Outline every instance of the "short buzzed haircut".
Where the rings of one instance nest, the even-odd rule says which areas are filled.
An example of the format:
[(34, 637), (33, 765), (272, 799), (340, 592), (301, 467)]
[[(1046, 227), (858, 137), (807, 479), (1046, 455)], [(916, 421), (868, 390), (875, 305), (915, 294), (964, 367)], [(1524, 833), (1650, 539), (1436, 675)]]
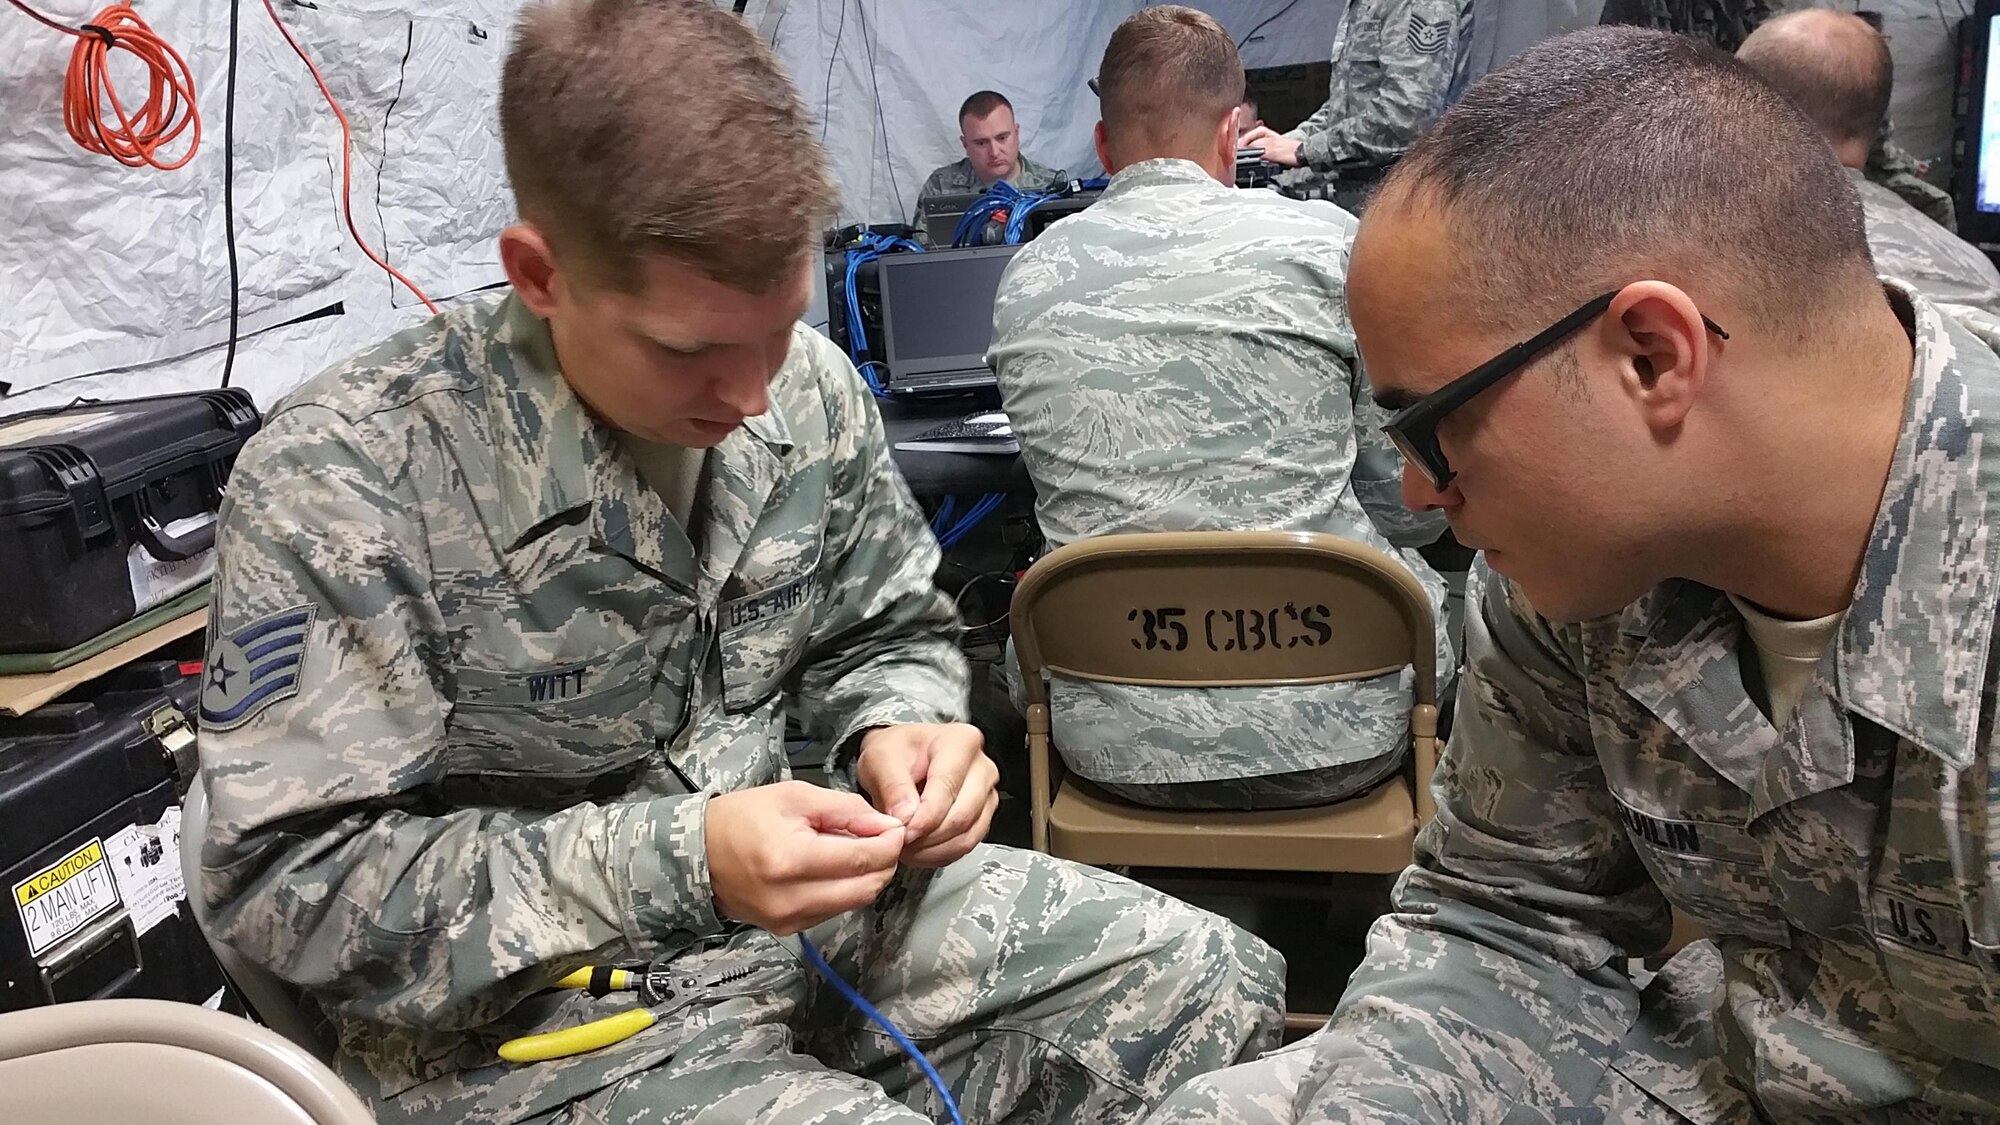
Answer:
[(1731, 56), (1690, 38), (1635, 28), (1602, 26), (1544, 41), (1479, 80), (1387, 175), (1375, 206), (1435, 211), (1464, 246), (1468, 298), (1490, 324), (1531, 331), (1601, 292), (1643, 279), (1666, 280), (1696, 297), (1723, 295), (1767, 327), (1800, 338), (1857, 286), (1875, 284), (1858, 195), (1827, 143), (1795, 107)]
[(982, 119), (1003, 107), (1007, 108), (1011, 113), (1013, 109), (1011, 101), (1001, 93), (991, 90), (981, 90), (969, 96), (961, 105), (958, 116), (962, 128), (966, 119)]
[[(528, 8), (519, 22), (501, 77), (500, 122), (507, 169), (522, 218), (542, 229), (558, 256), (592, 283), (635, 292), (642, 260), (669, 257), (735, 289), (761, 293), (793, 275), (805, 259), (836, 202), (826, 160), (798, 94), (773, 55), (739, 19), (703, 0), (556, 0)], [(769, 176), (770, 153), (785, 154), (785, 175)]]
[(1765, 23), (1752, 33), (1737, 52), (1737, 58), (1791, 100), (1832, 143), (1873, 144), (1888, 110), (1893, 83), (1893, 63), (1885, 38), (1865, 21), (1849, 13), (1817, 10), (1788, 13)]
[(1099, 66), (1098, 83), (1102, 119), (1107, 136), (1119, 142), (1136, 137), (1160, 143), (1208, 129), (1246, 98), (1246, 78), (1235, 43), (1213, 17), (1190, 7), (1168, 5), (1144, 8), (1123, 22), (1113, 33)]

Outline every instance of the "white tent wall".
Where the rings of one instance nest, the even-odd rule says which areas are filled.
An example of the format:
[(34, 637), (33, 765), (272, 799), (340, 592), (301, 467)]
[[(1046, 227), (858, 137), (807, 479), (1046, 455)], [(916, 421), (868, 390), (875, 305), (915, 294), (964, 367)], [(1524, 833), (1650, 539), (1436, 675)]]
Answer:
[[(78, 148), (64, 131), (60, 98), (72, 40), (0, 4), (0, 229), (0, 382), (10, 385), (0, 415), (61, 405), (77, 398), (123, 398), (216, 386), (222, 378), (229, 298), (222, 187), (229, 0), (154, 0), (137, 6), (155, 31), (189, 60), (202, 116), (202, 147), (192, 162), (175, 172), (128, 168)], [(522, 0), (313, 0), (314, 6), (273, 0), (279, 15), (320, 69), (353, 126), (353, 221), (371, 246), (439, 302), (501, 280), (493, 238), (513, 213), (500, 161), (494, 105), (507, 36)], [(305, 66), (283, 41), (260, 0), (241, 0), (235, 131), (235, 209), (242, 316), (234, 379), (266, 406), (332, 361), (428, 314), (355, 247), (342, 222), (339, 128)], [(74, 27), (91, 19), (101, 0), (31, 0), (38, 12)], [(144, 90), (143, 70), (119, 58), (113, 72), (132, 102)], [(291, 325), (284, 322), (337, 304), (343, 312)]]
[[(846, 222), (893, 222), (910, 216), (919, 187), (932, 169), (962, 157), (956, 113), (964, 97), (980, 89), (997, 89), (1014, 103), (1027, 155), (1080, 179), (1101, 171), (1090, 140), (1097, 117), (1096, 99), (1086, 86), (1114, 29), (1146, 0), (1019, 0), (1005, 5), (973, 0), (758, 0), (745, 12), (768, 36), (822, 127), (841, 191), (840, 216)], [(1246, 65), (1254, 68), (1325, 60), (1345, 0), (1204, 0), (1196, 3), (1239, 39), (1256, 33), (1243, 47)]]
[[(0, 415), (60, 405), (78, 398), (120, 398), (215, 386), (222, 376), (229, 293), (222, 206), (224, 97), (229, 0), (153, 0), (139, 7), (156, 31), (189, 58), (203, 115), (203, 143), (197, 158), (177, 173), (128, 168), (78, 149), (63, 132), (59, 94), (72, 40), (0, 5), (0, 258), (0, 381), (10, 385)], [(1008, 90), (1022, 105), (1031, 152), (1088, 174), (1095, 105), (1084, 84), (1112, 29), (1139, 1), (1030, 0), (1010, 8), (946, 0), (794, 0), (782, 7), (759, 0), (745, 17), (772, 32), (813, 113), (824, 116), (848, 216), (889, 221), (905, 213), (928, 169), (958, 155), (954, 109), (965, 94), (986, 84)], [(524, 0), (313, 0), (315, 6), (275, 0), (279, 14), (317, 64), (354, 127), (353, 219), (367, 241), (438, 301), (501, 280), (492, 239), (513, 211), (501, 172), (492, 102), (509, 29)], [(266, 406), (330, 362), (424, 316), (422, 309), (354, 246), (341, 225), (338, 128), (305, 69), (279, 36), (260, 0), (240, 0), (235, 196), (243, 316), (233, 378)], [(1220, 0), (1206, 5), (1239, 37), (1274, 15), (1244, 50), (1252, 66), (1323, 59), (1342, 0)], [(75, 27), (97, 11), (96, 0), (35, 0), (36, 10)], [(339, 304), (342, 313), (285, 326), (295, 316)]]
[[(222, 219), (223, 100), (229, 0), (146, 0), (143, 16), (190, 60), (204, 117), (202, 152), (180, 172), (127, 169), (76, 148), (63, 131), (59, 101), (71, 40), (0, 4), (0, 258), (0, 384), (0, 416), (86, 398), (119, 398), (212, 386), (221, 378), (229, 291)], [(744, 16), (772, 41), (825, 130), (848, 221), (905, 218), (929, 169), (959, 157), (955, 108), (971, 90), (996, 87), (1016, 101), (1029, 154), (1083, 177), (1098, 169), (1089, 139), (1097, 107), (1085, 84), (1113, 28), (1144, 0), (752, 0)], [(493, 102), (512, 19), (525, 0), (274, 0), (283, 19), (317, 63), (354, 124), (354, 221), (368, 241), (439, 301), (500, 280), (492, 239), (513, 211), (500, 169)], [(260, 0), (242, 0), (235, 153), (242, 330), (234, 377), (266, 406), (317, 370), (425, 314), (351, 244), (339, 220), (338, 128), (306, 71), (273, 28)], [(1951, 143), (1950, 102), (1955, 57), (1950, 31), (1964, 0), (1841, 0), (1831, 6), (1882, 10), (1899, 71), (1894, 116), (1902, 143), (1941, 171)], [(1243, 45), (1249, 67), (1324, 60), (1345, 0), (1202, 0)], [(96, 12), (98, 0), (32, 0), (38, 11), (75, 26)], [(270, 327), (338, 303), (341, 315)], [(784, 153), (771, 153), (772, 175), (783, 175)]]

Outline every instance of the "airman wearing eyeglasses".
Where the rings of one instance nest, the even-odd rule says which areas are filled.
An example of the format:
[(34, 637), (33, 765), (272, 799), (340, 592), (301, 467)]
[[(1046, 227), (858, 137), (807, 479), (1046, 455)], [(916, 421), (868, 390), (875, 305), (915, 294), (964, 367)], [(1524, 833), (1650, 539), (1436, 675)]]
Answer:
[[(1399, 165), (1362, 221), (1348, 276), (1358, 347), (1406, 460), (1405, 502), (1445, 513), (1461, 541), (1486, 549), (1468, 598), (1467, 666), (1435, 793), (1438, 812), (1328, 1027), (1292, 1049), (1191, 1084), (1155, 1122), (1963, 1122), (2000, 1120), (2000, 666), (1992, 658), (2000, 596), (2000, 365), (1991, 318), (1946, 312), (1873, 268), (1854, 185), (1805, 117), (1733, 58), (1665, 33), (1603, 28), (1546, 42), (1484, 78)], [(1642, 988), (1626, 967), (1667, 944), (1673, 911), (1706, 932)]]

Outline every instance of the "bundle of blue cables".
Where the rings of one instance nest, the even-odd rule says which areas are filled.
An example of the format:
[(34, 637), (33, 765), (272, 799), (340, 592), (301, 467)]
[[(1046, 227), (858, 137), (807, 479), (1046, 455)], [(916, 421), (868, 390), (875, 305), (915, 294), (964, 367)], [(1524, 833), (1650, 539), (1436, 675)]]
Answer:
[(1007, 216), (1003, 232), (1004, 244), (1020, 244), (1026, 237), (1028, 216), (1039, 206), (1053, 200), (1067, 198), (1079, 191), (1102, 190), (1110, 181), (1104, 177), (1096, 177), (1044, 192), (1023, 192), (1004, 180), (997, 182), (965, 212), (954, 232), (953, 247), (977, 245), (987, 225), (1003, 211)]
[(870, 375), (869, 368), (879, 366), (879, 362), (863, 360), (869, 348), (860, 304), (858, 286), (858, 276), (861, 266), (886, 254), (902, 251), (923, 252), (925, 248), (911, 240), (864, 230), (847, 249), (844, 294), (850, 356), (871, 388), (879, 397), (883, 392), (879, 382)]
[(1038, 200), (1042, 197), (1040, 193), (1023, 193), (1004, 179), (997, 182), (964, 213), (954, 231), (952, 243), (953, 247), (977, 245), (987, 225), (1002, 212), (1008, 212), (1011, 227), (1012, 213), (1018, 209), (1017, 205)]
[(1004, 503), (1005, 493), (988, 493), (974, 503), (966, 513), (955, 520), (957, 497), (946, 496), (932, 518), (931, 527), (941, 549), (948, 550), (964, 540), (979, 524)]

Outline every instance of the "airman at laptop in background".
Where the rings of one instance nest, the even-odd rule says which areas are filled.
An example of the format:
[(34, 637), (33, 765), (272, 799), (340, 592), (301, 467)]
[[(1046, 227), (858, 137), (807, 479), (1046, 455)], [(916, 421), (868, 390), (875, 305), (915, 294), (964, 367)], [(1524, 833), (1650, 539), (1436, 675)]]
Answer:
[(1043, 166), (1021, 153), (1022, 134), (1010, 101), (997, 91), (983, 90), (970, 95), (960, 107), (958, 118), (964, 158), (935, 169), (921, 187), (910, 226), (923, 229), (922, 204), (926, 199), (942, 195), (983, 193), (1002, 180), (1025, 192), (1042, 191), (1066, 178), (1064, 171)]

